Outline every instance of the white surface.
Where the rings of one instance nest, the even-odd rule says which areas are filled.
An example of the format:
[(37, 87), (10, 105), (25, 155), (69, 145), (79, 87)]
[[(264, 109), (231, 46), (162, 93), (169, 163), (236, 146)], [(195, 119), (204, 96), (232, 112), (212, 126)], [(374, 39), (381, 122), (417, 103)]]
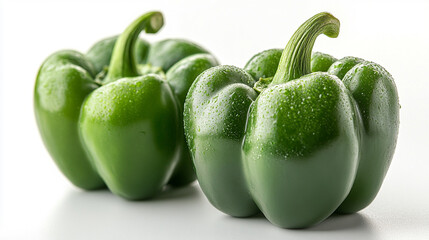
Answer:
[[(292, 239), (359, 239), (429, 239), (429, 163), (428, 158), (429, 136), (429, 74), (427, 70), (429, 51), (429, 1), (384, 2), (362, 1), (345, 2), (305, 1), (298, 3), (283, 1), (186, 1), (170, 2), (150, 0), (122, 1), (9, 1), (1, 3), (0, 61), (0, 239)], [(171, 37), (187, 38), (202, 44), (213, 52), (223, 64), (242, 66), (254, 54), (265, 49), (284, 46), (295, 29), (310, 16), (321, 11), (329, 11), (341, 20), (341, 34), (336, 40), (321, 36), (316, 42), (315, 50), (329, 53), (337, 57), (352, 55), (380, 63), (395, 77), (402, 106), (400, 132), (397, 150), (381, 191), (374, 202), (359, 214), (331, 218), (316, 227), (305, 230), (286, 230), (275, 227), (262, 217), (239, 219), (226, 216), (212, 207), (205, 198), (197, 184), (191, 187), (166, 192), (156, 199), (144, 202), (127, 202), (105, 191), (83, 192), (71, 186), (58, 170), (46, 151), (39, 137), (33, 114), (32, 103), (34, 81), (39, 66), (48, 55), (59, 49), (70, 48), (85, 51), (98, 39), (121, 32), (127, 24), (144, 12), (155, 9), (162, 10), (166, 19), (165, 27), (157, 36), (143, 36), (150, 41)]]

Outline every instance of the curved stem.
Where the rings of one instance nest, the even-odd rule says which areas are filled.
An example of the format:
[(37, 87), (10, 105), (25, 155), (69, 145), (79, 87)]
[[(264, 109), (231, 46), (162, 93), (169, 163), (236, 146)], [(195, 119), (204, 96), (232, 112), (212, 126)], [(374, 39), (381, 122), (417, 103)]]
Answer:
[(114, 47), (108, 73), (103, 83), (108, 83), (124, 77), (131, 77), (138, 76), (137, 63), (136, 58), (134, 52), (135, 43), (141, 31), (145, 30), (146, 33), (154, 33), (158, 32), (163, 25), (163, 15), (159, 12), (150, 12), (143, 15), (137, 19), (127, 27), (125, 31), (120, 35)]
[(302, 24), (293, 35), (286, 46), (283, 52), (276, 72), (273, 78), (271, 85), (275, 85), (287, 82), (291, 80), (296, 79), (311, 72), (311, 53), (316, 39), (320, 34), (324, 34), (329, 37), (334, 38), (338, 36), (340, 24), (339, 20), (329, 13), (323, 12), (312, 17)]

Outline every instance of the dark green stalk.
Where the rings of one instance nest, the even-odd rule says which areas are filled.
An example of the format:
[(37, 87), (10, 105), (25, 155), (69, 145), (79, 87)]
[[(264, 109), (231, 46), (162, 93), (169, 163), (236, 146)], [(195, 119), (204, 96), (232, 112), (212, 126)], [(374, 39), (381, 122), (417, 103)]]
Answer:
[(143, 15), (128, 26), (125, 31), (121, 34), (116, 43), (113, 52), (109, 68), (108, 73), (103, 83), (109, 83), (121, 78), (138, 76), (137, 63), (136, 57), (134, 55), (134, 49), (136, 41), (141, 31), (145, 30), (146, 33), (154, 33), (158, 32), (163, 25), (163, 15), (159, 12), (150, 12)]

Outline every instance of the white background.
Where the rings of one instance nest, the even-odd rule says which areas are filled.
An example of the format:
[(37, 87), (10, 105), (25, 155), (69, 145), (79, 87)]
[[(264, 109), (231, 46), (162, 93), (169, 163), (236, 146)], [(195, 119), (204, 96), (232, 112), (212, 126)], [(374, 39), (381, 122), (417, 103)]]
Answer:
[[(156, 0), (122, 1), (17, 1), (0, 2), (0, 239), (7, 239), (382, 239), (429, 239), (429, 70), (429, 1), (386, 1), (376, 3), (372, 1), (259, 1), (185, 1), (169, 2)], [(329, 53), (339, 58), (350, 55), (381, 63), (394, 77), (398, 88), (401, 106), (401, 123), (397, 150), (384, 184), (375, 201), (360, 213), (341, 217), (332, 217), (316, 227), (304, 230), (285, 230), (273, 226), (262, 216), (245, 219), (232, 218), (221, 213), (210, 205), (197, 185), (163, 193), (159, 198), (143, 202), (128, 202), (105, 191), (85, 192), (76, 189), (63, 177), (50, 158), (39, 137), (33, 114), (33, 90), (36, 73), (43, 60), (54, 51), (66, 48), (75, 49), (84, 52), (97, 40), (120, 32), (139, 15), (150, 10), (160, 10), (164, 13), (166, 25), (156, 36), (141, 36), (151, 41), (172, 37), (188, 38), (201, 44), (215, 54), (221, 62), (242, 67), (253, 54), (269, 48), (284, 47), (295, 29), (310, 16), (322, 11), (329, 11), (341, 20), (340, 36), (335, 40), (322, 36), (316, 41), (315, 50)]]

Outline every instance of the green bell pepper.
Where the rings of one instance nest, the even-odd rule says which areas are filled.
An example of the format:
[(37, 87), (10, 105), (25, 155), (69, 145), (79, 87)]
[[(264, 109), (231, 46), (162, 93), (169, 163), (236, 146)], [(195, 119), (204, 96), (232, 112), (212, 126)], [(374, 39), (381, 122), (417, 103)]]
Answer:
[(59, 51), (48, 57), (42, 65), (37, 76), (34, 94), (34, 107), (37, 123), (46, 148), (64, 175), (77, 187), (88, 190), (101, 188), (106, 185), (113, 193), (128, 199), (143, 199), (152, 197), (166, 185), (180, 186), (188, 184), (195, 180), (192, 162), (183, 131), (182, 111), (186, 94), (194, 79), (203, 71), (218, 64), (215, 58), (202, 48), (185, 40), (172, 39), (150, 44), (138, 38), (139, 33), (143, 30), (147, 33), (156, 33), (163, 25), (163, 15), (159, 12), (149, 12), (137, 19), (118, 37), (114, 37), (103, 40), (94, 45), (86, 55), (70, 50)]
[(390, 74), (379, 65), (355, 58), (348, 58), (338, 61), (327, 54), (315, 54), (311, 60), (311, 53), (316, 37), (322, 33), (330, 37), (337, 37), (339, 33), (339, 21), (329, 13), (320, 13), (307, 20), (294, 34), (283, 51), (276, 49), (267, 50), (254, 56), (246, 65), (244, 70), (233, 66), (218, 66), (205, 71), (195, 80), (187, 96), (184, 115), (185, 132), (201, 188), (212, 205), (227, 214), (238, 217), (252, 216), (260, 211), (275, 225), (286, 228), (303, 228), (319, 223), (336, 211), (340, 213), (352, 213), (364, 208), (373, 200), (379, 189), (387, 171), (395, 149), (399, 122), (399, 106), (396, 86)]

